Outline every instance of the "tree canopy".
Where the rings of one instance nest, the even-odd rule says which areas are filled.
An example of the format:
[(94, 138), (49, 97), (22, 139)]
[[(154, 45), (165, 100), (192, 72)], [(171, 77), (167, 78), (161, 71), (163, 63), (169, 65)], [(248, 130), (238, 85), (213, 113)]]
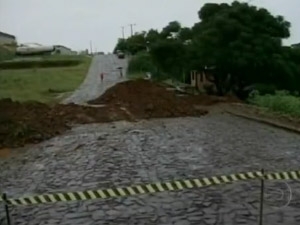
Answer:
[(282, 40), (290, 36), (290, 23), (281, 16), (273, 16), (267, 9), (255, 7), (246, 3), (234, 2), (230, 4), (222, 3), (223, 4), (209, 3), (205, 4), (198, 12), (199, 22), (196, 22), (191, 28), (187, 27), (182, 27), (178, 21), (172, 21), (160, 31), (152, 29), (147, 32), (143, 32), (132, 36), (125, 40), (120, 39), (115, 49), (125, 50), (133, 54), (150, 49), (149, 53), (156, 65), (158, 69), (168, 74), (172, 77), (178, 78), (182, 72), (188, 73), (192, 69), (202, 70), (208, 67), (213, 67), (211, 79), (215, 84), (220, 95), (226, 94), (229, 91), (234, 91), (237, 95), (241, 95), (242, 91), (248, 86), (258, 83), (275, 85), (277, 87), (283, 89), (300, 90), (300, 86), (294, 81), (298, 81), (300, 76), (300, 58), (299, 49), (285, 46), (282, 45)]

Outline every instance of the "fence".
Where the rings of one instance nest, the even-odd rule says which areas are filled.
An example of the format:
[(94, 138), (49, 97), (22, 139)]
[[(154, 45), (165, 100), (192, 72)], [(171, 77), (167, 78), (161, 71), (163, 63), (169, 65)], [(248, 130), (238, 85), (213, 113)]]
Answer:
[(300, 171), (292, 171), (268, 173), (264, 173), (264, 169), (260, 171), (250, 172), (227, 175), (215, 176), (200, 179), (178, 180), (165, 182), (161, 182), (124, 187), (109, 188), (107, 189), (91, 190), (72, 192), (56, 193), (22, 197), (20, 198), (8, 198), (5, 192), (0, 199), (0, 203), (3, 202), (4, 204), (6, 214), (7, 224), (11, 225), (9, 210), (9, 206), (28, 205), (51, 203), (61, 202), (76, 201), (95, 199), (101, 199), (121, 197), (125, 197), (144, 194), (152, 194), (167, 191), (174, 191), (186, 189), (198, 188), (231, 183), (239, 181), (244, 181), (257, 179), (261, 180), (260, 209), (259, 216), (259, 225), (263, 224), (264, 189), (264, 184), (265, 180), (291, 180), (300, 179)]

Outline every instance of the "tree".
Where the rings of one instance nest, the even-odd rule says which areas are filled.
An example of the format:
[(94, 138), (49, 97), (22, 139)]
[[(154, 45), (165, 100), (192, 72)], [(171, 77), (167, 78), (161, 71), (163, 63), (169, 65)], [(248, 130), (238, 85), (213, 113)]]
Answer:
[(177, 21), (174, 21), (170, 22), (167, 26), (162, 29), (161, 35), (163, 38), (167, 38), (173, 35), (174, 33), (175, 35), (180, 31), (181, 27), (181, 24)]
[(133, 55), (141, 51), (145, 51), (147, 48), (146, 34), (147, 34), (144, 30), (143, 32), (137, 33), (126, 39), (121, 39), (123, 38), (118, 39), (118, 41), (114, 49), (114, 53), (118, 50), (129, 53)]
[(185, 47), (181, 41), (175, 39), (171, 39), (169, 40), (165, 39), (157, 42), (151, 47), (150, 54), (152, 56), (153, 60), (158, 67), (161, 71), (162, 73), (166, 74), (170, 77), (179, 79), (181, 78), (184, 67), (185, 61), (184, 59), (185, 55)]
[(133, 55), (141, 51), (145, 51), (146, 49), (146, 32), (142, 31), (144, 32), (138, 33), (137, 33), (127, 39), (126, 44), (127, 42), (128, 51)]
[(198, 60), (197, 68), (202, 68), (206, 66), (212, 66), (216, 68), (214, 72), (212, 81), (215, 83), (220, 95), (224, 94), (231, 89), (238, 94), (247, 86), (253, 83), (268, 82), (273, 79), (278, 82), (280, 75), (276, 72), (286, 59), (282, 55), (282, 39), (289, 37), (289, 29), (290, 25), (282, 16), (276, 17), (272, 16), (266, 9), (259, 9), (246, 3), (234, 2), (230, 5), (226, 4), (207, 4), (202, 7), (198, 13), (199, 17), (202, 20), (192, 28), (193, 34), (193, 47), (198, 50), (192, 56)]
[(119, 38), (117, 43), (115, 47), (113, 52), (116, 53), (117, 50), (124, 51), (122, 52), (127, 52), (128, 50), (127, 42), (126, 39), (120, 38)]
[(147, 32), (146, 37), (146, 41), (150, 43), (154, 43), (160, 39), (160, 34), (157, 30), (151, 29)]
[(215, 84), (219, 94), (223, 95), (230, 91), (235, 92), (238, 96), (242, 96), (245, 88), (255, 84), (270, 84), (279, 88), (291, 90), (300, 90), (300, 50), (296, 48), (282, 47), (282, 39), (289, 37), (289, 33), (290, 23), (285, 20), (282, 16), (273, 16), (268, 10), (250, 5), (246, 3), (234, 2), (231, 4), (226, 4), (206, 3), (198, 12), (199, 22), (195, 23), (191, 28), (187, 27), (182, 27), (178, 21), (172, 21), (165, 27), (160, 32), (154, 29), (136, 34), (124, 40), (120, 39), (115, 49), (125, 49), (132, 54), (136, 54), (150, 49), (150, 55), (158, 70), (170, 77), (178, 79), (181, 78), (182, 73), (191, 70), (204, 70), (211, 67), (209, 79)]
[(191, 29), (187, 27), (184, 27), (180, 29), (178, 33), (178, 39), (182, 41), (183, 42), (185, 42), (192, 39), (193, 33), (192, 35), (192, 31)]

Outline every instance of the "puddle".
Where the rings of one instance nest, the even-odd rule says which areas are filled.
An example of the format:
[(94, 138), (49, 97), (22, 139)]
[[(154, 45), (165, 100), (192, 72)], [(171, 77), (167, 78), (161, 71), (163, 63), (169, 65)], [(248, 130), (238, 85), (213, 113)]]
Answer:
[(86, 104), (80, 104), (83, 106), (93, 107), (96, 108), (105, 107), (106, 105), (105, 104), (99, 105), (90, 104), (84, 103)]
[(7, 148), (2, 148), (4, 149), (0, 149), (0, 158), (7, 158), (13, 154), (11, 149)]

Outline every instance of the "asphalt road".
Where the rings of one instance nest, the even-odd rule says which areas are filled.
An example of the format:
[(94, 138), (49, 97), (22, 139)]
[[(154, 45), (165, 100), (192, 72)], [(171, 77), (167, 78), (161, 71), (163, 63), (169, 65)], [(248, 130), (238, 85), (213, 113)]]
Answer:
[[(62, 103), (67, 103), (84, 104), (88, 101), (96, 98), (105, 92), (107, 88), (108, 88), (119, 82), (124, 80), (126, 76), (125, 75), (127, 67), (127, 59), (118, 59), (113, 53), (108, 55), (98, 55), (93, 58), (91, 65), (84, 81), (76, 91), (69, 97), (65, 99)], [(123, 78), (120, 77), (120, 71), (116, 68), (121, 67), (123, 68)], [(102, 73), (104, 73), (104, 79), (101, 83), (100, 74)]]

